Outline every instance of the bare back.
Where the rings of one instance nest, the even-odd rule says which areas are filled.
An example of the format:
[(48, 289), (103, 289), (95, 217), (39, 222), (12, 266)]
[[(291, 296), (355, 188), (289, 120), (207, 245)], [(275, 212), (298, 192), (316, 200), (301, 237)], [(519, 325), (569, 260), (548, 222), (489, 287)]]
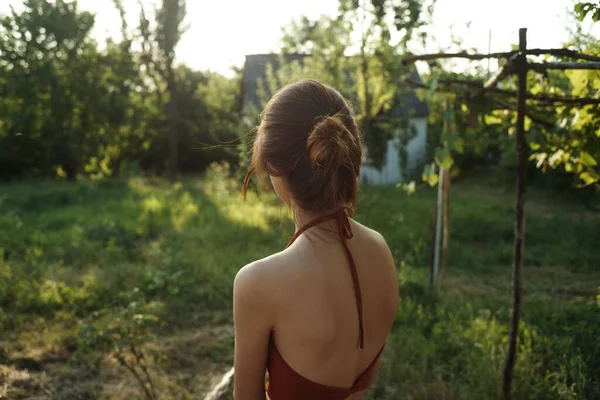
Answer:
[[(350, 221), (353, 237), (347, 241), (356, 266), (362, 299), (364, 339), (364, 349), (359, 349), (357, 345), (359, 338), (359, 320), (357, 312), (357, 305), (348, 258), (333, 224), (325, 222), (303, 234), (289, 248), (262, 261), (264, 283), (272, 290), (275, 321), (273, 325), (273, 339), (281, 356), (297, 373), (314, 382), (335, 387), (350, 387), (358, 376), (371, 364), (382, 348), (393, 323), (398, 301), (398, 283), (394, 262), (388, 247), (381, 235), (356, 222)], [(362, 392), (354, 395), (351, 399), (360, 399), (364, 396)]]

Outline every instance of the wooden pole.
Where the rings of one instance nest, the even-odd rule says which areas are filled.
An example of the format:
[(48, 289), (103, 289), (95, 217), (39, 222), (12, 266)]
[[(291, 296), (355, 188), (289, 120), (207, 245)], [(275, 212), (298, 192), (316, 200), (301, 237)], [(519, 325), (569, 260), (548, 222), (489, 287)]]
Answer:
[(436, 284), (438, 279), (440, 260), (440, 243), (441, 239), (442, 217), (443, 208), (442, 206), (443, 194), (442, 190), (443, 182), (443, 177), (445, 172), (444, 168), (440, 165), (439, 170), (438, 187), (436, 207), (436, 216), (435, 231), (434, 250), (433, 269), (432, 280), (432, 284)]
[(527, 38), (526, 37), (527, 29), (522, 27), (519, 31), (519, 54), (517, 60), (518, 82), (516, 139), (517, 162), (516, 197), (516, 215), (514, 245), (514, 255), (512, 273), (512, 308), (510, 318), (509, 340), (503, 376), (502, 389), (505, 400), (511, 400), (511, 386), (515, 361), (520, 312), (521, 294), (521, 274), (525, 229), (525, 207), (527, 160), (527, 147), (524, 123), (526, 111), (527, 77), (528, 65), (526, 55)]
[(449, 171), (444, 171), (443, 182), (443, 227), (442, 244), (441, 267), (440, 283), (439, 286), (442, 287), (444, 279), (446, 275), (448, 256), (449, 235), (450, 203), (450, 176)]
[[(439, 286), (442, 287), (444, 279), (446, 275), (448, 256), (450, 212), (450, 170), (444, 170), (443, 177), (439, 177), (442, 181), (443, 203), (442, 251), (441, 260), (441, 273), (439, 282)], [(448, 133), (452, 132), (454, 128), (453, 122), (454, 120), (454, 110), (448, 101), (447, 103), (447, 112), (444, 131)], [(447, 147), (447, 142), (443, 144)]]
[[(491, 69), (491, 57), (487, 59), (487, 73), (486, 78), (490, 79)], [(490, 27), (489, 31), (488, 42), (488, 55), (491, 54), (491, 49), (492, 31)]]

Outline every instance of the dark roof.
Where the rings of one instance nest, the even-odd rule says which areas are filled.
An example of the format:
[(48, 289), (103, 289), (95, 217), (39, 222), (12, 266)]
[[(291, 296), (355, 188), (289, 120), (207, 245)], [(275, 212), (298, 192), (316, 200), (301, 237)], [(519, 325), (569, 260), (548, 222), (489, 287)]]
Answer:
[[(264, 83), (266, 79), (266, 65), (271, 64), (275, 70), (279, 67), (280, 54), (256, 54), (246, 56), (243, 72), (242, 92), (243, 104), (254, 104), (260, 108), (260, 101), (258, 93), (258, 83), (259, 77)], [(392, 110), (392, 114), (397, 116), (410, 114), (413, 117), (426, 117), (430, 114), (427, 104), (419, 99), (413, 90), (402, 93), (402, 106)], [(307, 55), (295, 53), (282, 55), (287, 63), (297, 61), (301, 64), (305, 57), (310, 57)], [(411, 79), (420, 83), (421, 79), (415, 68), (411, 75)], [(268, 92), (266, 85), (265, 90)]]

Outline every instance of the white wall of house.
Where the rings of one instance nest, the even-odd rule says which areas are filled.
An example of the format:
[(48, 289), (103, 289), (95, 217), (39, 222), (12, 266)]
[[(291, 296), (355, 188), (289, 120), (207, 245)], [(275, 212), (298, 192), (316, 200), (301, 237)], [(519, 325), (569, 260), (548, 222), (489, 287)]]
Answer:
[[(371, 166), (364, 165), (361, 170), (361, 183), (372, 184), (394, 184), (402, 182), (402, 176), (400, 168), (399, 155), (397, 144), (397, 139), (393, 139), (388, 142), (388, 146), (383, 167), (380, 171)], [(413, 118), (411, 121), (412, 125), (416, 128), (417, 134), (408, 144), (407, 149), (408, 156), (407, 167), (409, 171), (421, 165), (426, 153), (427, 131), (427, 118)]]

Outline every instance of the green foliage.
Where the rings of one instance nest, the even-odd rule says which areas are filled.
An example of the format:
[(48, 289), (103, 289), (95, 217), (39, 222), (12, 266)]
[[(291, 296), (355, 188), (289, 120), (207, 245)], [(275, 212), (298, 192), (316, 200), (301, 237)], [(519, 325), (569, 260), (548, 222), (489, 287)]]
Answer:
[[(397, 112), (402, 106), (403, 85), (398, 84), (414, 71), (401, 66), (401, 54), (405, 53), (408, 42), (418, 36), (425, 38), (423, 28), (432, 10), (432, 1), (426, 7), (422, 2), (401, 0), (389, 2), (373, 1), (341, 1), (339, 15), (332, 17), (323, 16), (315, 21), (302, 17), (284, 29), (281, 48), (283, 54), (276, 65), (268, 68), (266, 80), (258, 83), (260, 103), (257, 110), (253, 105), (245, 111), (252, 128), (256, 116), (274, 92), (284, 85), (300, 79), (312, 78), (328, 83), (338, 89), (351, 103), (365, 136), (365, 142), (369, 164), (377, 168), (382, 167), (389, 140), (395, 139), (400, 151), (401, 170), (406, 173), (406, 148), (410, 140), (416, 136), (416, 130), (410, 123), (411, 116)], [(286, 62), (284, 54), (292, 52), (308, 55), (302, 61)], [(240, 146), (242, 165), (247, 164), (248, 145)], [(355, 44), (360, 50), (351, 54), (347, 50)], [(353, 33), (361, 35), (358, 42), (353, 41)], [(393, 36), (403, 38), (400, 40), (392, 40)]]
[[(448, 140), (443, 127), (445, 101), (450, 101), (455, 111), (454, 126), (457, 136), (451, 138), (457, 148), (451, 159), (458, 172), (467, 172), (482, 167), (491, 170), (495, 165), (500, 168), (493, 171), (502, 174), (503, 170), (507, 179), (513, 180), (516, 169), (516, 161), (514, 137), (516, 118), (516, 98), (497, 93), (489, 92), (481, 99), (471, 99), (473, 89), (471, 85), (449, 84), (445, 82), (459, 81), (465, 78), (440, 70), (437, 66), (426, 80), (431, 90), (422, 94), (428, 101), (430, 107), (429, 142), (429, 157), (439, 165), (445, 159), (447, 166), (451, 162), (440, 148), (442, 143)], [(564, 189), (579, 188), (583, 197), (592, 198), (597, 195), (600, 176), (598, 161), (600, 154), (600, 134), (597, 130), (600, 114), (594, 105), (582, 106), (571, 104), (547, 104), (528, 99), (525, 125), (529, 146), (530, 162), (529, 181)], [(562, 96), (570, 98), (595, 98), (600, 88), (597, 83), (600, 77), (596, 71), (577, 70), (564, 72), (552, 71), (545, 75), (531, 72), (528, 76), (528, 92), (537, 96)], [(577, 50), (589, 54), (598, 54), (597, 39), (579, 32), (572, 33), (576, 40), (569, 44)], [(486, 79), (480, 69), (466, 79), (472, 82), (481, 82)], [(516, 91), (516, 77), (511, 77), (504, 84), (503, 89)], [(433, 92), (440, 88), (444, 91), (455, 91), (451, 96)], [(429, 171), (425, 171), (425, 179), (430, 176)]]
[[(409, 0), (391, 1), (352, 1), (340, 0), (340, 20), (351, 21), (354, 31), (360, 34), (358, 54), (350, 59), (352, 77), (355, 87), (354, 91), (357, 105), (357, 117), (365, 134), (365, 142), (370, 164), (379, 169), (382, 167), (388, 141), (393, 138), (397, 138), (400, 152), (400, 169), (406, 174), (406, 145), (417, 133), (409, 122), (411, 115), (401, 115), (391, 110), (402, 108), (403, 87), (400, 83), (413, 73), (410, 69), (402, 67), (401, 55), (406, 54), (408, 44), (418, 36), (423, 42), (427, 36), (426, 31), (422, 29), (427, 23), (433, 9), (434, 1), (426, 2)], [(400, 40), (392, 39), (399, 36)]]
[[(508, 300), (501, 302), (503, 308), (496, 311), (487, 308), (486, 302), (476, 298), (465, 301), (456, 295), (432, 293), (424, 274), (406, 269), (400, 272), (401, 298), (398, 315), (381, 368), (383, 377), (403, 377), (396, 380), (379, 379), (368, 398), (387, 399), (431, 398), (474, 399), (502, 399), (498, 383), (505, 357), (508, 313)], [(582, 350), (582, 345), (593, 346), (592, 336), (576, 338), (577, 345), (569, 345), (573, 340), (572, 333), (599, 334), (597, 328), (587, 324), (586, 319), (597, 320), (598, 312), (597, 307), (581, 304), (559, 309), (555, 301), (550, 300), (551, 305), (542, 306), (539, 302), (532, 301), (524, 306), (523, 314), (525, 321), (519, 327), (519, 356), (515, 371), (515, 399), (567, 398), (571, 399), (594, 398), (600, 394), (596, 372), (599, 366), (593, 356)], [(584, 325), (571, 328), (572, 315)], [(570, 327), (563, 331), (556, 328), (560, 326)], [(549, 318), (552, 322), (546, 323), (543, 318)]]
[[(419, 190), (410, 197), (399, 195), (390, 188), (369, 188), (369, 195), (362, 198), (358, 219), (384, 233), (401, 268), (399, 272), (401, 298), (396, 322), (385, 350), (380, 377), (367, 396), (373, 399), (417, 399), (440, 398), (463, 399), (501, 399), (500, 378), (505, 356), (510, 303), (510, 265), (512, 253), (512, 189), (459, 182), (454, 185), (452, 207), (452, 239), (450, 243), (450, 275), (444, 283), (444, 293), (438, 292), (429, 287), (427, 269), (417, 267), (428, 263), (433, 230), (435, 195), (434, 190)], [(573, 398), (596, 398), (599, 392), (597, 349), (593, 337), (597, 333), (598, 308), (594, 301), (600, 281), (592, 254), (592, 242), (586, 240), (587, 256), (574, 262), (567, 253), (558, 254), (556, 240), (569, 240), (573, 230), (584, 225), (569, 219), (571, 204), (550, 194), (533, 189), (529, 194), (527, 248), (523, 281), (524, 288), (523, 321), (519, 333), (519, 354), (515, 374), (515, 399)], [(584, 235), (590, 234), (597, 223), (581, 215), (586, 221)], [(568, 231), (558, 231), (550, 226), (565, 227)], [(549, 259), (549, 251), (557, 258)]]
[[(27, 177), (53, 177), (75, 179), (78, 175), (97, 179), (118, 174), (122, 166), (135, 165), (143, 171), (162, 172), (168, 157), (166, 108), (167, 65), (174, 56), (172, 34), (181, 35), (184, 28), (181, 24), (185, 5), (177, 3), (177, 13), (171, 13), (174, 3), (168, 1), (156, 9), (152, 19), (142, 13), (140, 25), (135, 33), (128, 27), (124, 9), (120, 1), (114, 2), (122, 17), (123, 41), (108, 40), (102, 51), (90, 36), (95, 16), (79, 9), (76, 1), (27, 0), (23, 6), (0, 17), (0, 174), (2, 180)], [(214, 161), (235, 159), (235, 155), (225, 149), (198, 150), (216, 142), (231, 140), (239, 135), (239, 89), (238, 78), (227, 79), (217, 74), (200, 72), (181, 67), (172, 70), (179, 99), (176, 126), (179, 136), (180, 171), (199, 172)]]
[[(110, 134), (104, 131), (112, 128), (123, 120), (123, 105), (112, 101), (111, 91), (124, 90), (126, 96), (130, 88), (126, 82), (117, 82), (108, 65), (119, 61), (111, 58), (117, 53), (102, 55), (97, 52), (95, 44), (88, 36), (95, 19), (90, 13), (78, 11), (76, 2), (37, 0), (27, 0), (22, 12), (2, 16), (0, 26), (0, 78), (4, 113), (0, 137), (2, 150), (0, 163), (5, 174), (22, 176), (33, 170), (50, 170), (55, 165), (61, 166), (70, 178), (95, 155), (102, 153), (102, 157), (96, 159), (96, 169), (103, 173), (107, 172), (108, 167), (105, 162), (105, 154), (110, 154)], [(101, 130), (94, 135), (88, 130), (92, 126), (98, 126)], [(110, 116), (115, 119), (116, 124), (109, 120)]]
[[(139, 388), (135, 398), (144, 396), (143, 386), (152, 393), (149, 382), (153, 380), (157, 395), (198, 397), (212, 381), (180, 381), (182, 374), (209, 376), (232, 365), (233, 337), (218, 338), (216, 333), (231, 325), (232, 279), (241, 266), (282, 249), (293, 227), (290, 211), (282, 207), (273, 193), (249, 192), (247, 203), (242, 206), (237, 182), (228, 164), (214, 164), (203, 178), (171, 184), (161, 179), (137, 177), (125, 180), (19, 183), (0, 187), (0, 340), (8, 340), (9, 357), (16, 357), (15, 335), (25, 338), (37, 331), (46, 332), (40, 342), (47, 345), (49, 331), (59, 330), (61, 337), (52, 348), (78, 355), (76, 367), (64, 373), (68, 358), (45, 365), (45, 372), (53, 381), (68, 380), (76, 383), (58, 386), (52, 396), (60, 398), (68, 388), (85, 381), (86, 371), (98, 371), (94, 359), (116, 360), (92, 375), (94, 386), (85, 395), (94, 398), (113, 387), (112, 368), (131, 377), (130, 386)], [(369, 396), (380, 399), (413, 398), (496, 398), (508, 318), (513, 226), (513, 193), (489, 179), (483, 182), (459, 182), (453, 185), (452, 220), (449, 267), (444, 293), (432, 292), (424, 278), (430, 257), (436, 191), (425, 189), (405, 197), (392, 187), (362, 187), (357, 220), (383, 233), (399, 266), (402, 299), (396, 324), (385, 350), (381, 375)], [(527, 248), (523, 280), (525, 291), (517, 388), (523, 398), (594, 397), (599, 368), (597, 350), (598, 309), (597, 232), (600, 228), (598, 214), (584, 210), (566, 196), (533, 188), (528, 195)], [(40, 353), (39, 345), (30, 340), (23, 347)], [(108, 392), (108, 397), (119, 398), (130, 392)], [(34, 387), (24, 397), (37, 395)], [(171, 347), (180, 340), (180, 351)]]
[[(148, 354), (139, 346), (146, 342), (156, 339), (150, 330), (160, 322), (159, 314), (162, 304), (158, 302), (147, 302), (141, 290), (137, 287), (130, 293), (126, 292), (119, 296), (121, 301), (128, 302), (127, 307), (104, 309), (93, 312), (90, 318), (80, 326), (78, 354), (80, 356), (97, 351), (105, 352), (110, 351), (112, 356), (135, 377), (148, 399), (157, 399), (157, 393), (147, 363)], [(161, 357), (155, 352), (149, 353), (155, 362)]]
[(593, 21), (597, 23), (600, 19), (600, 3), (591, 1), (593, 2), (580, 2), (576, 3), (574, 9), (575, 13), (580, 21), (584, 20), (589, 13)]

